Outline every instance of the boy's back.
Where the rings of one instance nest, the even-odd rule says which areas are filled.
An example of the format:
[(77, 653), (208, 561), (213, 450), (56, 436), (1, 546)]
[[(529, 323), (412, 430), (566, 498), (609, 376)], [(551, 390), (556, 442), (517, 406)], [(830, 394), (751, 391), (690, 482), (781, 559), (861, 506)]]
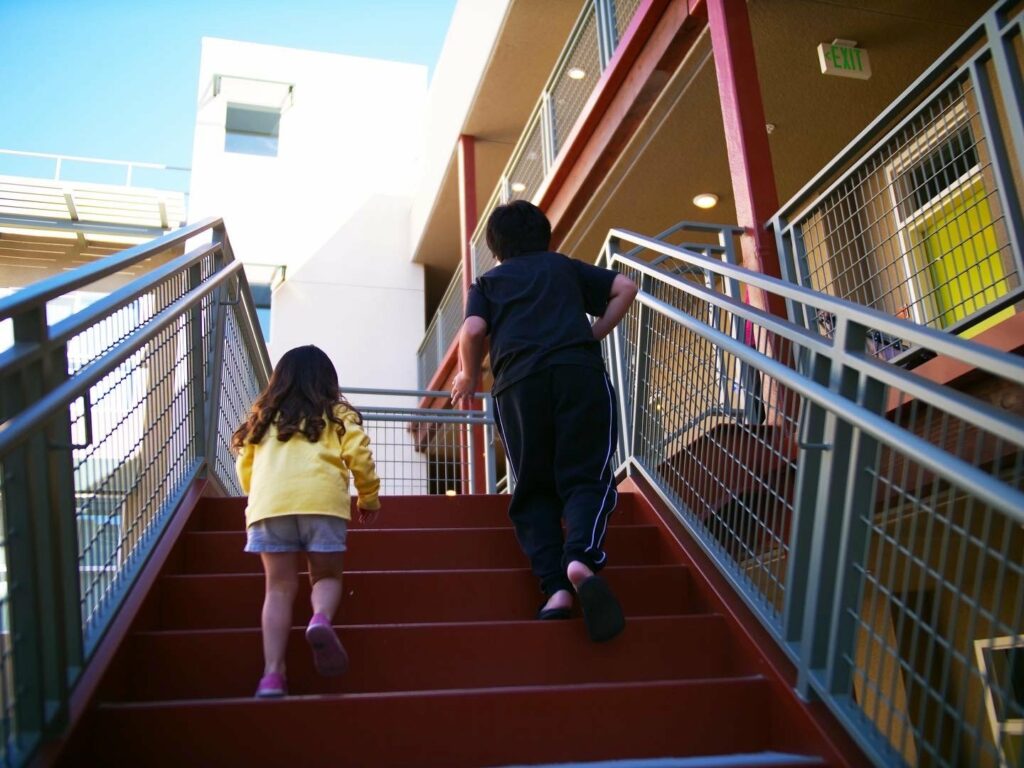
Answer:
[(495, 379), (494, 393), (498, 392), (515, 382), (550, 365), (582, 365), (589, 368), (604, 369), (599, 344), (595, 339), (587, 315), (601, 316), (606, 308), (614, 273), (553, 252), (542, 251), (522, 254), (506, 260), (479, 278), (470, 290), (466, 314), (479, 316), (487, 323), (491, 344), (491, 358)]

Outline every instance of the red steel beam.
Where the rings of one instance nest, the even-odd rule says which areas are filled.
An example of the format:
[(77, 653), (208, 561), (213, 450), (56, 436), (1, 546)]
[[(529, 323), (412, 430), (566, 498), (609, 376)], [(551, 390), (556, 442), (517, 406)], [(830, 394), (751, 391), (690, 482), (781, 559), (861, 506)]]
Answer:
[[(777, 277), (781, 275), (775, 241), (764, 225), (779, 208), (777, 193), (746, 0), (706, 0), (707, 10), (738, 225), (745, 229), (741, 239), (743, 267)], [(783, 299), (778, 296), (769, 296), (759, 289), (747, 288), (746, 303), (785, 317), (786, 313)]]

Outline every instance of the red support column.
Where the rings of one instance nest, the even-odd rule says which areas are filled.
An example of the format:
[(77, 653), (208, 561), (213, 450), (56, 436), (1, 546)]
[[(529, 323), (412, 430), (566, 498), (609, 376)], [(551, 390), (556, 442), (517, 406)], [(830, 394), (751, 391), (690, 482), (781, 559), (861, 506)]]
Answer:
[[(464, 308), (473, 273), (471, 239), (477, 225), (476, 181), (475, 176), (475, 137), (460, 134), (457, 149), (459, 192), (460, 236), (463, 304)], [(472, 481), (470, 475), (470, 455), (468, 443), (461, 446), (462, 492), (467, 495), (475, 488), (477, 492), (484, 492), (486, 487), (486, 452), (483, 427), (473, 426), (465, 434), (471, 434), (474, 447)], [(468, 409), (482, 412), (482, 402), (474, 397)]]
[[(776, 277), (780, 276), (779, 261), (774, 239), (763, 226), (779, 208), (762, 99), (756, 64), (746, 0), (706, 0), (720, 100), (738, 223), (745, 231), (741, 238), (743, 267)], [(786, 315), (784, 303), (779, 297), (767, 296), (759, 289), (748, 288), (745, 300), (750, 304), (782, 316)]]

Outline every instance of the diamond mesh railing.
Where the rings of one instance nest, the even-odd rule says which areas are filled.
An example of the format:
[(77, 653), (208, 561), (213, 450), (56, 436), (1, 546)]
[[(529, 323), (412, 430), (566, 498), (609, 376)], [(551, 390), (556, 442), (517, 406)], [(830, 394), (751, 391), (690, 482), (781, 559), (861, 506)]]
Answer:
[[(39, 282), (0, 300), (0, 321), (10, 323), (13, 344), (0, 354), (0, 440), (3, 583), (0, 607), (0, 708), (4, 712), (0, 764), (18, 766), (28, 761), (67, 705), (68, 697), (188, 489), (202, 474), (228, 491), (237, 490), (226, 440), (269, 376), (269, 362), (257, 326), (241, 264), (234, 261), (220, 220), (208, 220), (63, 274)], [(47, 323), (47, 302), (70, 298), (78, 291), (96, 292), (96, 283), (146, 261), (157, 266), (56, 323)], [(178, 256), (186, 242), (212, 236), (212, 241)]]
[[(773, 218), (787, 280), (923, 325), (971, 337), (1012, 315), (1023, 300), (1021, 246), (1024, 241), (1020, 184), (1024, 146), (1021, 40), (1022, 7), (1016, 2), (999, 2)], [(920, 359), (921, 351), (912, 352), (908, 341), (871, 329), (872, 354), (882, 359)], [(824, 312), (800, 317), (807, 327), (829, 338), (834, 332), (834, 318)]]
[[(728, 259), (621, 231), (612, 231), (605, 262), (636, 279), (641, 293), (606, 347), (613, 376), (618, 376), (628, 469), (649, 480), (798, 667), (799, 690), (822, 699), (878, 765), (1012, 765), (1021, 761), (1024, 715), (1019, 684), (1024, 657), (1024, 360), (960, 338), (733, 266)], [(745, 288), (757, 288), (790, 304), (793, 315), (827, 313), (836, 319), (831, 338), (742, 304), (738, 297)], [(936, 359), (911, 372), (875, 357), (874, 332), (901, 338)], [(952, 364), (973, 374), (936, 384), (936, 374)]]

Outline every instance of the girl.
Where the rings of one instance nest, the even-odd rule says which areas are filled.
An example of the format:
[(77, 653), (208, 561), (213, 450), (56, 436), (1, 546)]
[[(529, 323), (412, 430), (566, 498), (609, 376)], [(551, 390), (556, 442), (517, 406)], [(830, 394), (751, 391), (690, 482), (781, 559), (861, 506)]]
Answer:
[(321, 675), (341, 675), (348, 669), (348, 657), (331, 623), (340, 601), (342, 570), (350, 510), (349, 477), (351, 472), (357, 491), (361, 522), (370, 522), (381, 505), (378, 499), (379, 483), (361, 416), (341, 394), (335, 368), (324, 352), (312, 345), (291, 349), (279, 360), (265, 390), (258, 396), (246, 421), (233, 433), (232, 444), (239, 452), (236, 467), (241, 486), (248, 495), (246, 552), (259, 552), (267, 581), (262, 617), (265, 669), (256, 692), (257, 697), (279, 697), (287, 694), (284, 658), (298, 583), (298, 552), (305, 552), (308, 563), (313, 616), (304, 634), (313, 652), (315, 667)]

